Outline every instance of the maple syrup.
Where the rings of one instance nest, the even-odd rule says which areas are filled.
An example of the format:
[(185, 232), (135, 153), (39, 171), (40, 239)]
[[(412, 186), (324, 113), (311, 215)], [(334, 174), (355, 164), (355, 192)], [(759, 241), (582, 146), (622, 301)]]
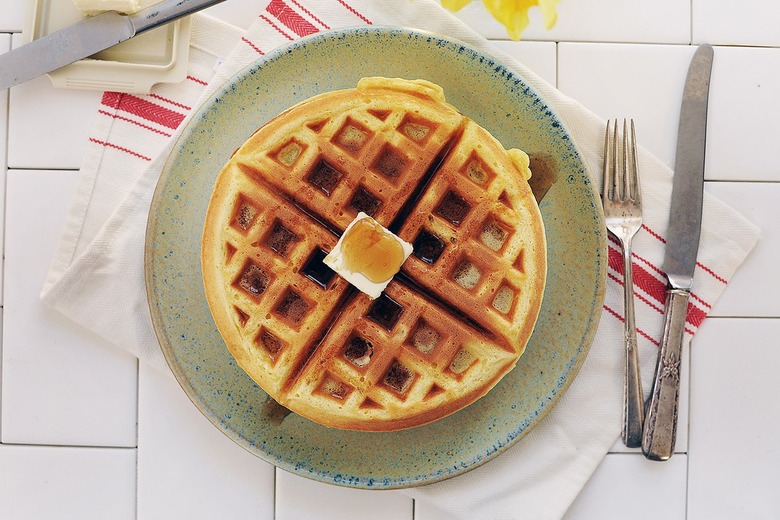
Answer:
[(344, 255), (344, 267), (350, 271), (361, 273), (372, 282), (379, 283), (386, 281), (397, 273), (405, 259), (404, 251), (397, 239), (373, 220), (365, 218), (355, 223), (342, 242), (342, 251)]
[(397, 273), (412, 251), (412, 245), (402, 240), (365, 213), (359, 212), (357, 216), (344, 232), (333, 250), (324, 258), (323, 263), (328, 266), (358, 289), (373, 299), (378, 297)]

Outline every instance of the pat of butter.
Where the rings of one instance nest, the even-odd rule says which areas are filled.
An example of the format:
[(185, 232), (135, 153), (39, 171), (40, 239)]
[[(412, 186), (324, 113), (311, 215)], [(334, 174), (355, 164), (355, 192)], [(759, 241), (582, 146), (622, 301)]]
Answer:
[(358, 289), (373, 299), (378, 298), (412, 252), (412, 245), (396, 236), (365, 213), (360, 212), (343, 233), (333, 250), (326, 256), (323, 262)]
[(126, 14), (132, 14), (152, 5), (160, 2), (162, 0), (73, 0), (74, 4), (86, 15), (93, 15), (108, 11), (115, 11)]

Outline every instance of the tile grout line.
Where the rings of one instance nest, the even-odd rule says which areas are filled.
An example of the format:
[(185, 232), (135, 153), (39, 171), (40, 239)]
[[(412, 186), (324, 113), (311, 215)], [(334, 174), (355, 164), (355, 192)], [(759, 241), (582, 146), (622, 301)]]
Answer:
[(25, 171), (30, 172), (50, 171), (63, 172), (80, 172), (80, 168), (66, 168), (58, 167), (36, 166), (12, 167), (8, 166), (8, 170), (18, 171), (25, 172)]
[(131, 450), (138, 450), (137, 446), (117, 446), (113, 445), (109, 446), (93, 445), (60, 444), (37, 444), (13, 442), (4, 442), (0, 444), (1, 446), (8, 447), (27, 448), (36, 449), (34, 448), (73, 449), (100, 450), (120, 450), (124, 451)]
[(134, 503), (135, 509), (135, 518), (138, 519), (139, 509), (139, 491), (140, 487), (139, 468), (139, 459), (140, 449), (139, 434), (140, 412), (140, 360), (136, 360), (136, 410), (135, 433), (136, 446), (135, 463), (135, 499)]
[(688, 402), (687, 407), (687, 435), (686, 450), (685, 473), (685, 507), (684, 518), (687, 520), (689, 508), (690, 476), (691, 442), (692, 438), (691, 433), (691, 426), (692, 422), (691, 418), (693, 406), (691, 401), (693, 384), (695, 378), (693, 373), (694, 371), (693, 355), (694, 349), (693, 347), (696, 339), (694, 336), (688, 345), (688, 377), (687, 398)]
[[(8, 155), (9, 149), (8, 145), (10, 134), (10, 89), (6, 89), (2, 94), (5, 99), (5, 119), (4, 123), (5, 131), (5, 139), (1, 146), (4, 159), (2, 167), (2, 195), (3, 207), (2, 216), (2, 227), (0, 227), (0, 233), (2, 237), (2, 243), (0, 246), (0, 445), (3, 445), (3, 423), (2, 419), (3, 415), (3, 379), (4, 369), (3, 358), (4, 316), (5, 280), (5, 231), (7, 220), (6, 216), (7, 212), (7, 194), (8, 164)], [(9, 51), (10, 49), (10, 36), (9, 38)]]
[(693, 21), (694, 15), (694, 4), (695, 0), (691, 0), (690, 2), (689, 21), (689, 39), (690, 45), (693, 45), (693, 37), (694, 19)]
[[(4, 319), (4, 309), (1, 303), (0, 305), (0, 446), (4, 446), (2, 433), (3, 429), (3, 379), (3, 341)], [(3, 271), (5, 262), (3, 258)], [(0, 300), (1, 302), (1, 295)]]
[(278, 487), (278, 472), (281, 471), (278, 467), (274, 466), (273, 477), (272, 491), (273, 499), (273, 507), (272, 516), (275, 520), (277, 517), (277, 509)]

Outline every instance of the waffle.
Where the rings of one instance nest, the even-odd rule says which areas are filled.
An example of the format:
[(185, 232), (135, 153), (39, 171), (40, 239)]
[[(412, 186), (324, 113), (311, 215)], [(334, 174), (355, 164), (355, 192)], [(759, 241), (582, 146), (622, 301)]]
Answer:
[[(516, 363), (525, 348), (540, 309), (546, 274), (546, 244), (541, 216), (528, 184), (528, 156), (518, 150), (506, 151), (494, 137), (445, 101), (441, 87), (425, 81), (365, 77), (355, 88), (321, 94), (292, 107), (261, 127), (237, 150), (219, 174), (208, 209), (202, 242), (202, 267), (207, 300), (218, 329), (235, 360), (276, 402), (307, 418), (328, 426), (355, 430), (388, 431), (423, 425), (455, 412), (486, 394)], [(362, 211), (415, 247), (412, 254), (379, 297), (371, 300), (321, 262), (358, 213)]]

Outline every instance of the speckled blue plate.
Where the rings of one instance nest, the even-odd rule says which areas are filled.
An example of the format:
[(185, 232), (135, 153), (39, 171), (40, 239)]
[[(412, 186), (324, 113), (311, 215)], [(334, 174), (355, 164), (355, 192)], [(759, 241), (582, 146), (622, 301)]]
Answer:
[[(520, 439), (551, 409), (575, 376), (593, 340), (603, 303), (606, 271), (606, 245), (600, 201), (566, 129), (533, 89), (497, 61), (460, 43), (432, 35), (391, 28), (362, 28), (317, 34), (275, 51), (238, 74), (196, 113), (176, 145), (159, 181), (149, 215), (146, 248), (147, 291), (156, 332), (172, 371), (194, 404), (225, 434), (252, 453), (292, 473), (330, 483), (359, 488), (387, 489), (425, 484), (455, 476), (488, 461)], [(543, 306), (534, 334), (518, 365), (485, 397), (460, 412), (426, 426), (390, 433), (351, 432), (326, 428), (294, 414), (284, 416), (253, 381), (236, 365), (213, 323), (202, 287), (200, 263), (201, 232), (215, 177), (233, 152), (263, 123), (292, 105), (321, 92), (354, 86), (362, 76), (424, 78), (442, 86), (449, 102), (491, 131), (507, 147), (518, 147), (554, 166), (556, 178), (540, 205), (547, 231), (549, 267)]]

